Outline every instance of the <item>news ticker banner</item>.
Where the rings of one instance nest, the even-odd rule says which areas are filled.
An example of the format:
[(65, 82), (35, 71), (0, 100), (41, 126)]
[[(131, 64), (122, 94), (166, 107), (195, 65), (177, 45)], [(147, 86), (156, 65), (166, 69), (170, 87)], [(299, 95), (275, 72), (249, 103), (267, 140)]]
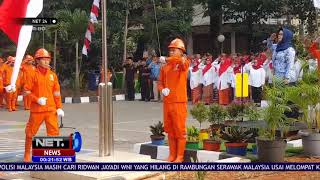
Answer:
[(71, 134), (70, 136), (66, 137), (34, 137), (32, 141), (32, 162), (51, 163), (63, 163), (76, 162), (76, 154), (74, 149), (73, 148), (73, 139)]
[(320, 163), (0, 163), (0, 171), (320, 171)]

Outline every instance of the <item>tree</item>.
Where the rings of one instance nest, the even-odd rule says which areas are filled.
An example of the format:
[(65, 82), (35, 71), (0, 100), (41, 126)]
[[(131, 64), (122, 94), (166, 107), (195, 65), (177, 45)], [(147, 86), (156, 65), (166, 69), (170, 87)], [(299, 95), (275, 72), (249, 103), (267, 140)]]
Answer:
[(224, 20), (228, 21), (229, 20), (233, 20), (239, 23), (243, 23), (247, 27), (248, 37), (248, 49), (250, 53), (252, 46), (253, 48), (253, 43), (254, 25), (257, 24), (261, 24), (261, 20), (279, 16), (281, 13), (282, 5), (281, 1), (273, 0), (267, 0), (269, 1), (261, 0), (232, 0), (227, 4), (226, 5), (224, 13)]
[[(194, 2), (190, 1), (177, 0), (169, 6), (170, 3), (166, 1), (155, 1), (156, 5), (156, 9), (158, 25), (159, 37), (161, 50), (160, 51), (164, 52), (168, 51), (166, 46), (170, 41), (176, 37), (179, 37), (186, 40), (192, 29), (191, 26), (192, 21), (193, 9)], [(145, 9), (143, 13), (143, 26), (144, 28), (143, 33), (143, 37), (144, 43), (150, 48), (148, 49), (153, 49), (158, 51), (157, 29), (156, 24), (154, 13), (154, 9), (152, 4), (150, 4), (145, 6)]]
[(315, 23), (316, 17), (316, 11), (312, 0), (283, 0), (284, 6), (288, 8), (284, 9), (287, 10), (283, 13), (286, 14), (296, 17), (298, 17), (300, 20), (300, 24), (299, 31), (300, 37), (302, 40), (304, 33), (304, 24), (307, 23), (307, 29), (310, 34), (314, 33), (316, 29), (316, 21)]
[(209, 37), (211, 41), (210, 42), (210, 47), (211, 51), (214, 55), (218, 55), (220, 51), (219, 50), (219, 44), (217, 40), (217, 38), (221, 33), (222, 28), (223, 8), (224, 7), (228, 4), (228, 1), (222, 0), (197, 0), (199, 1), (195, 3), (201, 3), (205, 10), (205, 11), (204, 15), (210, 17), (210, 28)]
[(88, 16), (86, 12), (82, 10), (76, 8), (73, 12), (69, 10), (61, 10), (57, 11), (55, 16), (59, 19), (57, 27), (58, 27), (59, 37), (60, 35), (61, 39), (67, 41), (69, 45), (74, 45), (76, 50), (75, 55), (76, 53), (75, 67), (76, 71), (75, 72), (75, 89), (76, 95), (79, 95), (80, 89), (79, 84), (80, 86), (80, 79), (79, 58), (78, 56), (79, 52), (79, 43), (83, 45), (83, 40), (85, 32), (87, 27), (88, 21)]

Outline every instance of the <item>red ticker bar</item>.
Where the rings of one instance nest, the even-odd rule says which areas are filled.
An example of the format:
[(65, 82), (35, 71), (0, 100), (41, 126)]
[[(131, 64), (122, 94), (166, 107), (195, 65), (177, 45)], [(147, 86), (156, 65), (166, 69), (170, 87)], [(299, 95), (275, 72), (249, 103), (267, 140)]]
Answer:
[(73, 156), (75, 155), (75, 151), (72, 149), (33, 149), (32, 152), (32, 156)]

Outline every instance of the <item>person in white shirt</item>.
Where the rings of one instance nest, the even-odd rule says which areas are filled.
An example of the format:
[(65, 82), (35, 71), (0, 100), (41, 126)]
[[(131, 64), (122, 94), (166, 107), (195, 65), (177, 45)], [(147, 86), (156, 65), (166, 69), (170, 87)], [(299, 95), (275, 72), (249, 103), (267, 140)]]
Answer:
[(214, 85), (213, 85), (215, 78), (216, 75), (217, 77), (216, 69), (212, 64), (212, 56), (209, 56), (206, 60), (206, 64), (202, 70), (202, 75), (203, 93), (203, 99), (204, 103), (208, 105), (213, 103), (213, 99)]
[(193, 59), (192, 62), (192, 67), (189, 68), (190, 78), (190, 82), (191, 94), (192, 104), (196, 104), (201, 100), (202, 88), (201, 80), (202, 78), (202, 70), (200, 67), (200, 63), (197, 59)]
[(250, 68), (249, 79), (249, 83), (251, 87), (252, 96), (253, 102), (259, 105), (261, 104), (262, 94), (262, 90), (265, 83), (265, 77), (266, 75), (265, 71), (262, 66), (263, 62), (259, 60), (261, 59), (255, 58), (252, 62), (252, 67)]
[(222, 105), (229, 105), (231, 102), (231, 88), (230, 90), (231, 82), (231, 76), (233, 76), (233, 69), (231, 66), (233, 61), (224, 54), (221, 58), (218, 70), (218, 75), (219, 77), (217, 85), (219, 92), (219, 104)]
[(265, 51), (266, 56), (267, 58), (263, 64), (263, 67), (266, 73), (266, 81), (269, 87), (270, 85), (271, 87), (273, 77), (273, 73), (272, 60), (272, 51), (269, 49)]
[(220, 57), (216, 58), (212, 63), (213, 68), (214, 67), (216, 75), (214, 76), (213, 91), (213, 103), (218, 103), (219, 101), (218, 85), (219, 78), (218, 73), (219, 65), (220, 61)]
[(296, 57), (294, 64), (295, 74), (294, 78), (293, 79), (293, 83), (289, 83), (289, 85), (295, 85), (298, 81), (302, 80), (303, 74), (303, 68), (302, 70), (303, 63), (300, 59)]
[(318, 64), (316, 59), (311, 58), (310, 54), (309, 56), (310, 56), (307, 62), (308, 62), (309, 68), (309, 72), (312, 72), (317, 70)]

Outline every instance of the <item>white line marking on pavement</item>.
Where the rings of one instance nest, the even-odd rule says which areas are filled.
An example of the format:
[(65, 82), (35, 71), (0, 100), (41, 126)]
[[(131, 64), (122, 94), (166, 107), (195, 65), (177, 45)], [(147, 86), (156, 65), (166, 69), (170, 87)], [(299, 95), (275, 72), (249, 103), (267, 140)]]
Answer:
[(0, 138), (1, 140), (4, 139), (2, 140), (14, 141), (21, 142), (25, 142), (25, 140), (19, 140), (15, 139), (3, 138), (2, 137)]
[(123, 131), (134, 132), (141, 133), (152, 134), (148, 131), (141, 131), (126, 129), (113, 129), (116, 131)]
[(142, 122), (146, 122), (151, 123), (149, 121), (151, 120), (146, 120), (144, 121), (130, 121), (122, 122), (112, 123), (115, 124), (122, 124), (131, 123)]

